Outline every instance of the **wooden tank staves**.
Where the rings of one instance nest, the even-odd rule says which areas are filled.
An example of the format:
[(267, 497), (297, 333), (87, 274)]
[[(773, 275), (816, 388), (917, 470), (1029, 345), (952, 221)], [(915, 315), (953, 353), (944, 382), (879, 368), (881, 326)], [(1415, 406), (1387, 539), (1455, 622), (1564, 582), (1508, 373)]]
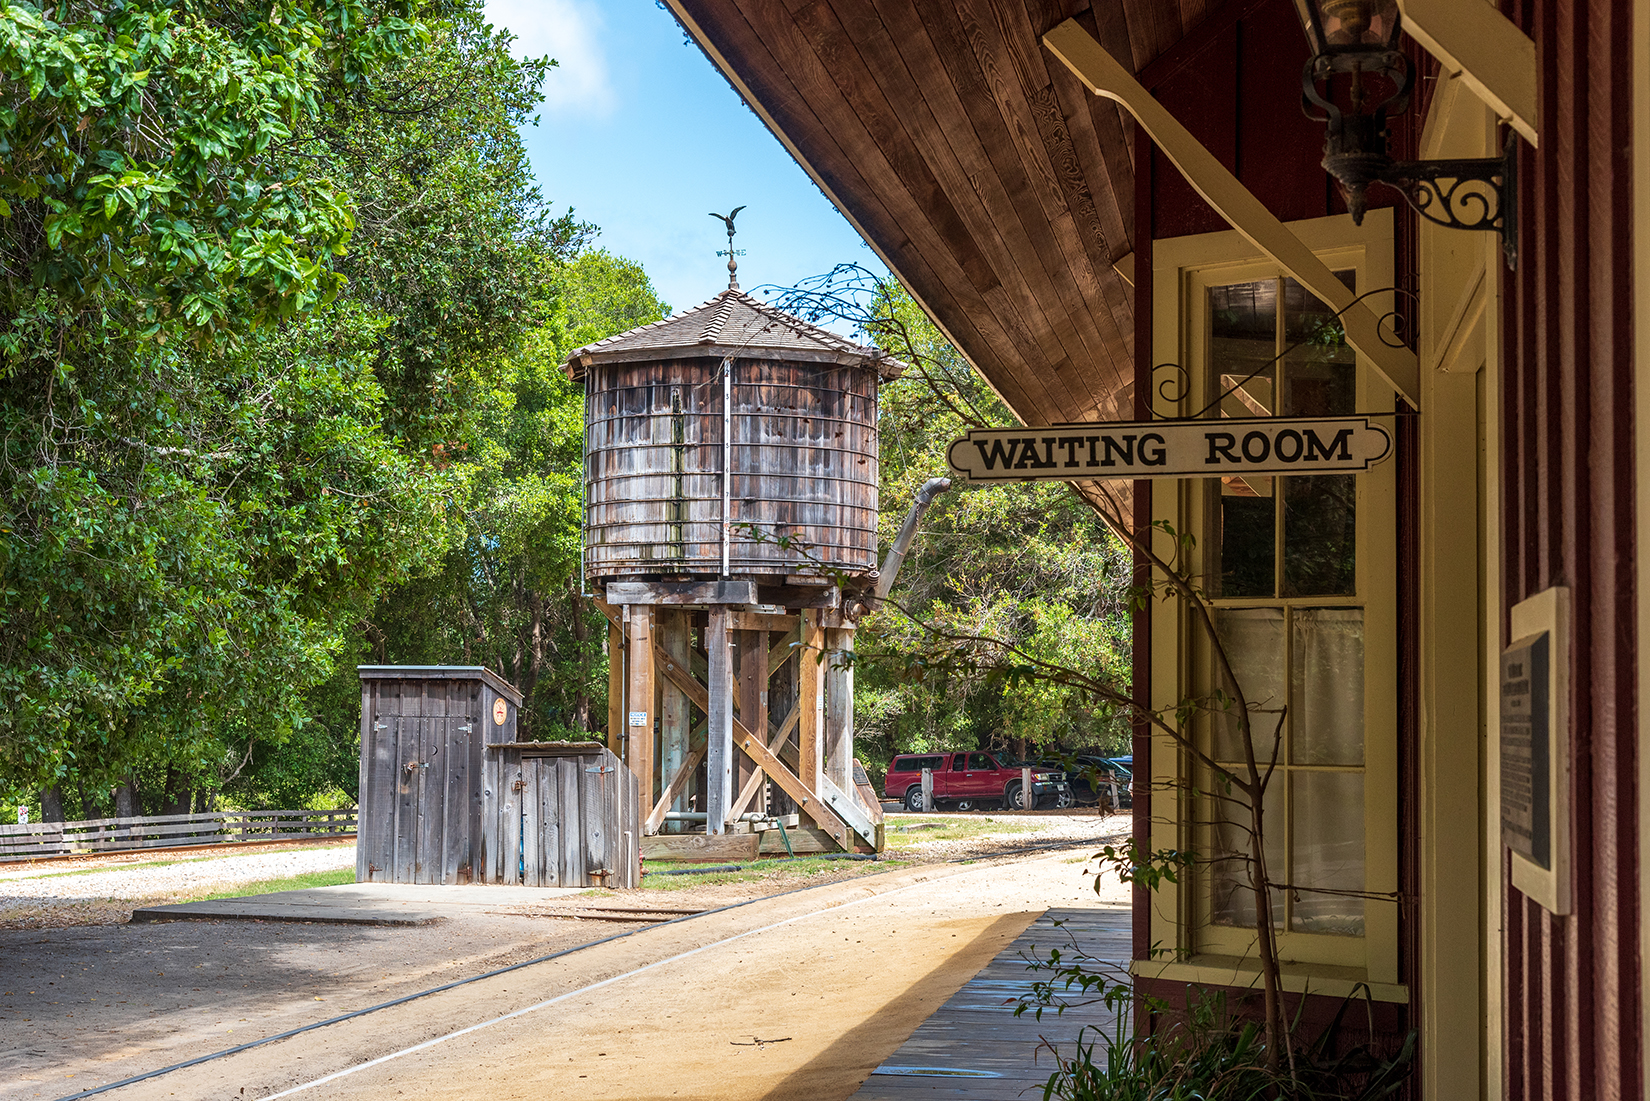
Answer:
[(796, 813), (803, 847), (880, 848), (880, 810), (856, 794), (852, 780), (852, 641), (855, 619), (878, 577), (878, 386), (904, 368), (890, 357), (779, 311), (732, 287), (695, 309), (579, 349), (567, 360), (567, 371), (586, 388), (585, 581), (610, 621), (609, 747), (622, 754), (641, 782), (647, 833), (703, 828), (711, 836)]

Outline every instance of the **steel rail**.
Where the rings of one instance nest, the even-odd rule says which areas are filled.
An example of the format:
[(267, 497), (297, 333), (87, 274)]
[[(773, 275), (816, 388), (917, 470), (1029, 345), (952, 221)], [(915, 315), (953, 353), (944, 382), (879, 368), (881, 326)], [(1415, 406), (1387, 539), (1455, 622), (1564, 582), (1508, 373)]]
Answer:
[[(840, 880), (829, 883), (813, 884), (651, 924), (394, 999), (144, 1073), (54, 1099), (58, 1101), (76, 1101), (142, 1082), (423, 998), (553, 960), (657, 928), (719, 914), (760, 902), (843, 884)], [(694, 949), (494, 1019), (458, 1031), (264, 1098), (269, 1101), (295, 1093), (368, 1067), (544, 1007), (564, 999), (742, 937), (844, 907), (840, 906), (808, 913)], [(976, 869), (991, 866), (984, 862), (1021, 853), (1090, 846), (1104, 837), (1023, 846), (985, 856), (952, 858), (944, 863)], [(927, 879), (842, 905), (863, 903), (928, 884)]]

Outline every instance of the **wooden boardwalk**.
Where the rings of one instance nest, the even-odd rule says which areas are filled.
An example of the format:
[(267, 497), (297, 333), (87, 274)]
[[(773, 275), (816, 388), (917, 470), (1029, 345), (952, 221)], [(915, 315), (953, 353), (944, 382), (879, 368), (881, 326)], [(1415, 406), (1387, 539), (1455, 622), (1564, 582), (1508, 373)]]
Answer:
[(1043, 1038), (1065, 1049), (1084, 1026), (1111, 1029), (1113, 1015), (1101, 1004), (1072, 1008), (1058, 1016), (1046, 1010), (1041, 1021), (1030, 1015), (1012, 1016), (1018, 998), (1048, 973), (1027, 971), (1029, 958), (1046, 958), (1050, 948), (1059, 948), (1067, 960), (1077, 951), (1125, 966), (1130, 950), (1130, 911), (1122, 906), (1048, 910), (916, 1030), (904, 1045), (870, 1075), (851, 1101), (912, 1101), (929, 1098), (962, 1098), (980, 1101), (1025, 1101), (1042, 1098), (1042, 1088), (1055, 1064), (1048, 1050), (1038, 1050)]

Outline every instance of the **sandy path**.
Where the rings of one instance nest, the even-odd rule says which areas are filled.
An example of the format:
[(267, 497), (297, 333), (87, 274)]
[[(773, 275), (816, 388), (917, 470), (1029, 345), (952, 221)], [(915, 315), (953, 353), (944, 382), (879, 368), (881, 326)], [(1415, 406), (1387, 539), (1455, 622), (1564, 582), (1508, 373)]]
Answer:
[(774, 898), (732, 911), (656, 929), (559, 960), (108, 1094), (115, 1098), (271, 1097), (339, 1072), (349, 1073), (292, 1095), (306, 1099), (403, 1097), (635, 1099), (639, 1098), (844, 1099), (919, 1023), (1047, 907), (1092, 904), (1096, 895), (1069, 853), (1007, 862), (913, 869)]

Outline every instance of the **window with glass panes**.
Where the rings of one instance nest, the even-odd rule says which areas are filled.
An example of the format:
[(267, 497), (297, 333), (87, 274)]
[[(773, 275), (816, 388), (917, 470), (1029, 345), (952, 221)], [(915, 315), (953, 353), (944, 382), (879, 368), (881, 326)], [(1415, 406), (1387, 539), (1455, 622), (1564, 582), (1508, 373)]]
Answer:
[[(1378, 647), (1385, 647), (1390, 608), (1390, 532), (1360, 530), (1372, 520), (1360, 505), (1370, 487), (1390, 478), (1390, 465), (1372, 475), (1322, 474), (1207, 479), (1201, 487), (1205, 581), (1224, 648), (1247, 697), (1257, 759), (1278, 759), (1265, 806), (1267, 861), (1271, 878), (1290, 887), (1273, 893), (1273, 919), (1286, 957), (1345, 963), (1347, 954), (1326, 938), (1363, 938), (1366, 932), (1366, 903), (1358, 894), (1369, 889), (1369, 739), (1391, 742), (1385, 711), (1369, 702), (1370, 600), (1387, 603), (1377, 610)], [(1231, 282), (1203, 281), (1204, 387), (1213, 402), (1207, 416), (1224, 418), (1343, 416), (1369, 411), (1356, 357), (1331, 310), (1292, 279), (1278, 276)], [(1200, 897), (1203, 950), (1238, 950), (1253, 933), (1256, 900), (1249, 880), (1247, 811), (1231, 801), (1208, 797), (1200, 817), (1204, 856)], [(1202, 733), (1211, 756), (1241, 775), (1244, 757), (1239, 723), (1230, 715), (1211, 715)], [(1199, 675), (1212, 685), (1211, 654), (1203, 653)], [(1336, 272), (1355, 291), (1354, 270)]]

